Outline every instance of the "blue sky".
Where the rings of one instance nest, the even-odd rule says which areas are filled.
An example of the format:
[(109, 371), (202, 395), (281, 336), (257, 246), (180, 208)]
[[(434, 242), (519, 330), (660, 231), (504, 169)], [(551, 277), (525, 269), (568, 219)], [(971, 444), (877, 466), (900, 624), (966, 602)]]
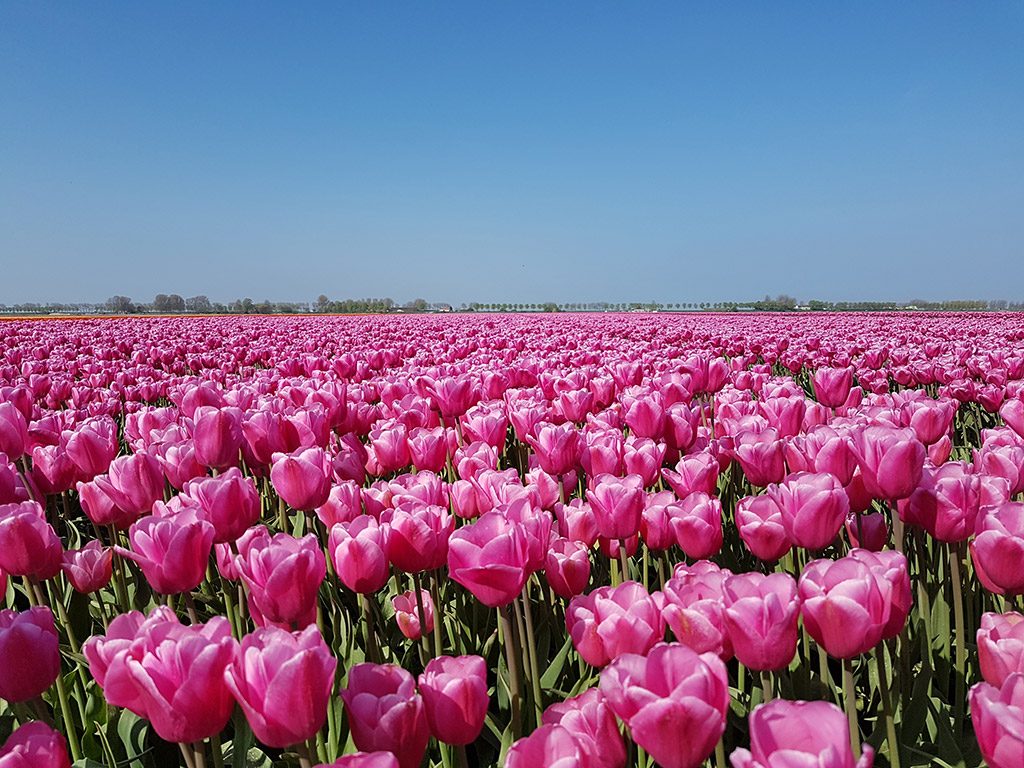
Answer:
[(103, 299), (115, 292), (149, 300), (156, 292), (278, 299), (381, 296), (453, 301), (714, 301), (786, 292), (803, 299), (1024, 298), (1024, 5), (1018, 2), (582, 3), (64, 3), (0, 1), (0, 302)]

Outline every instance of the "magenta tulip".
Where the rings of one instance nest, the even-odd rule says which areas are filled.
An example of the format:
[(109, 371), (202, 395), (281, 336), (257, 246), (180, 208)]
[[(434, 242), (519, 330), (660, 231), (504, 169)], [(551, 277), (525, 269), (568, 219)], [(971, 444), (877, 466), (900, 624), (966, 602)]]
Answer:
[(400, 768), (417, 768), (423, 759), (430, 736), (430, 732), (422, 697), (416, 691), (415, 680), (409, 672), (394, 664), (381, 665), (364, 663), (352, 667), (349, 671), (347, 687), (341, 691), (353, 740), (357, 748), (366, 751), (382, 750), (392, 752), (398, 760)]
[(769, 487), (768, 492), (778, 506), (788, 538), (798, 546), (812, 550), (822, 550), (834, 541), (849, 511), (849, 501), (843, 487), (835, 477), (828, 473), (794, 473), (780, 484)]
[(310, 447), (291, 454), (278, 453), (273, 455), (273, 462), (270, 475), (272, 484), (279, 495), (288, 505), (294, 509), (307, 512), (323, 505), (328, 500), (332, 470), (330, 462), (322, 447)]
[(345, 586), (359, 594), (370, 594), (382, 588), (390, 576), (390, 567), (385, 551), (385, 531), (374, 518), (368, 515), (361, 515), (349, 523), (336, 524), (330, 531), (328, 549), (338, 577)]
[(987, 612), (982, 615), (980, 627), (977, 632), (977, 641), (980, 671), (985, 681), (997, 687), (1001, 687), (1007, 678), (1013, 673), (1024, 673), (1024, 615), (1014, 612), (999, 614)]
[(6, 661), (0, 667), (0, 698), (12, 703), (27, 701), (40, 695), (52, 685), (60, 673), (60, 658), (57, 633), (52, 612), (47, 607), (32, 607), (25, 611), (0, 610), (0, 658)]
[(487, 667), (484, 658), (474, 655), (456, 657), (440, 656), (429, 661), (418, 679), (418, 687), (423, 700), (427, 720), (433, 736), (442, 742), (454, 745), (467, 745), (476, 740), (483, 728), (489, 705), (487, 689)]
[(722, 585), (725, 624), (734, 653), (741, 663), (751, 669), (761, 671), (777, 670), (788, 666), (795, 656), (798, 639), (798, 624), (800, 604), (796, 582), (786, 572), (767, 575), (752, 572), (726, 578)]
[(448, 567), (451, 578), (465, 587), (481, 602), (492, 608), (507, 605), (521, 592), (528, 576), (529, 544), (526, 531), (522, 526), (511, 523), (499, 511), (491, 511), (471, 523), (458, 529), (449, 539)]
[(259, 525), (245, 534), (238, 542), (239, 555), (236, 561), (238, 571), (248, 590), (248, 603), (254, 622), (259, 626), (273, 625), (285, 629), (303, 629), (316, 621), (318, 590), (326, 575), (326, 558), (315, 536), (310, 534), (300, 539), (281, 533), (271, 536), (265, 527)]
[(191, 591), (203, 581), (213, 544), (214, 532), (213, 526), (187, 511), (163, 517), (148, 516), (133, 524), (129, 532), (131, 550), (115, 547), (119, 554), (138, 563), (147, 581), (155, 592), (168, 595)]
[(1020, 728), (1024, 718), (1024, 674), (1014, 672), (1006, 678), (1001, 687), (996, 687), (985, 681), (972, 687), (969, 697), (972, 723), (981, 752), (989, 768), (1018, 768), (1024, 764), (1024, 731)]
[(566, 625), (576, 650), (585, 661), (595, 667), (602, 667), (621, 655), (629, 653), (645, 653), (664, 637), (664, 623), (658, 605), (640, 583), (628, 581), (616, 587), (600, 587), (587, 595), (574, 597), (566, 608)]
[(11, 575), (29, 577), (41, 580), (53, 578), (60, 572), (63, 554), (61, 542), (53, 528), (47, 520), (45, 511), (41, 505), (33, 501), (26, 501), (19, 504), (8, 504), (0, 506), (0, 569)]
[(0, 768), (70, 768), (71, 764), (67, 752), (66, 742), (63, 736), (41, 721), (33, 721), (24, 724), (14, 730), (8, 739), (0, 748)]
[(108, 585), (112, 576), (112, 566), (113, 550), (103, 547), (99, 541), (94, 539), (78, 550), (69, 550), (63, 554), (62, 570), (75, 590), (84, 594), (89, 594), (97, 591)]

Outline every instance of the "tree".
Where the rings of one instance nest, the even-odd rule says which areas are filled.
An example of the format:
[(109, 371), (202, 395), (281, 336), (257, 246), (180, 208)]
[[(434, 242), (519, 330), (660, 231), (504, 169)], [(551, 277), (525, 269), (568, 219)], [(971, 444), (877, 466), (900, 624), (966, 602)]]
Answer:
[(213, 312), (213, 307), (208, 297), (204, 295), (199, 295), (185, 299), (185, 308), (187, 312), (195, 314), (203, 314)]
[(135, 305), (131, 298), (119, 295), (115, 295), (108, 299), (105, 303), (107, 310), (115, 314), (133, 314), (136, 310)]

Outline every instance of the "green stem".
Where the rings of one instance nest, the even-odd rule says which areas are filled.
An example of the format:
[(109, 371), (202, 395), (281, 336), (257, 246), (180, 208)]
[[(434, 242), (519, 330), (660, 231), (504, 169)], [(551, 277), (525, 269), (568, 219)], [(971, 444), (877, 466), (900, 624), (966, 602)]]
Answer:
[(773, 699), (774, 693), (773, 679), (770, 671), (764, 670), (760, 672), (763, 701), (765, 703), (769, 702)]
[(412, 574), (416, 604), (420, 626), (421, 641), (426, 660), (431, 657), (431, 649), (427, 629), (424, 605), (423, 606), (421, 581), (419, 572)]
[(531, 608), (527, 584), (522, 594), (522, 603), (525, 617), (526, 633), (528, 645), (528, 657), (530, 665), (530, 675), (535, 708), (537, 726), (541, 726), (541, 718), (544, 707), (543, 702), (537, 653), (537, 647)]
[(848, 720), (851, 745), (855, 756), (861, 753), (860, 737), (856, 707), (856, 695), (854, 684), (852, 660), (846, 659), (843, 663), (843, 691), (844, 705)]
[(223, 768), (224, 764), (221, 737), (219, 733), (211, 737), (211, 748), (214, 768)]
[(511, 619), (509, 606), (505, 605), (498, 609), (499, 620), (505, 645), (506, 661), (509, 678), (508, 682), (511, 711), (512, 734), (514, 739), (518, 739), (522, 734), (521, 711), (521, 694), (518, 663), (518, 652), (514, 636), (513, 623)]
[(876, 660), (878, 672), (881, 702), (886, 725), (886, 738), (889, 754), (889, 763), (892, 768), (900, 768), (899, 744), (896, 735), (892, 708), (891, 691), (888, 678), (887, 663), (885, 657), (885, 643), (880, 643), (875, 649)]
[(72, 756), (72, 761), (76, 762), (82, 758), (82, 753), (78, 735), (74, 720), (72, 718), (66, 689), (65, 688), (62, 674), (58, 673), (55, 683), (56, 688), (63, 721), (64, 731), (67, 737)]
[(954, 618), (956, 642), (955, 657), (956, 668), (954, 714), (955, 733), (958, 737), (961, 732), (964, 712), (967, 641), (965, 634), (965, 628), (961, 574), (961, 548), (959, 544), (949, 544), (950, 579), (952, 584), (954, 603)]

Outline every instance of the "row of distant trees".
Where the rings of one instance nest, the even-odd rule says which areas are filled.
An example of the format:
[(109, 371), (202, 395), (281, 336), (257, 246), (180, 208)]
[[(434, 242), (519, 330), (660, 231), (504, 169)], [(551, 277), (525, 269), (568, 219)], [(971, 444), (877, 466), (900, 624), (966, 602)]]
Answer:
[(157, 294), (151, 302), (138, 302), (127, 296), (116, 295), (101, 303), (25, 303), (10, 305), (0, 304), (0, 313), (13, 314), (289, 314), (319, 313), (330, 314), (369, 314), (447, 312), (602, 312), (649, 311), (897, 311), (904, 310), (951, 311), (1024, 311), (1024, 303), (1004, 300), (958, 300), (935, 302), (917, 299), (906, 302), (837, 302), (814, 300), (802, 304), (790, 295), (766, 296), (758, 301), (682, 302), (671, 303), (655, 302), (541, 302), (537, 303), (471, 302), (455, 307), (443, 302), (429, 302), (419, 297), (401, 304), (389, 298), (332, 299), (322, 294), (313, 302), (288, 302), (256, 301), (247, 297), (225, 303), (213, 301), (203, 294), (185, 298), (178, 294)]

